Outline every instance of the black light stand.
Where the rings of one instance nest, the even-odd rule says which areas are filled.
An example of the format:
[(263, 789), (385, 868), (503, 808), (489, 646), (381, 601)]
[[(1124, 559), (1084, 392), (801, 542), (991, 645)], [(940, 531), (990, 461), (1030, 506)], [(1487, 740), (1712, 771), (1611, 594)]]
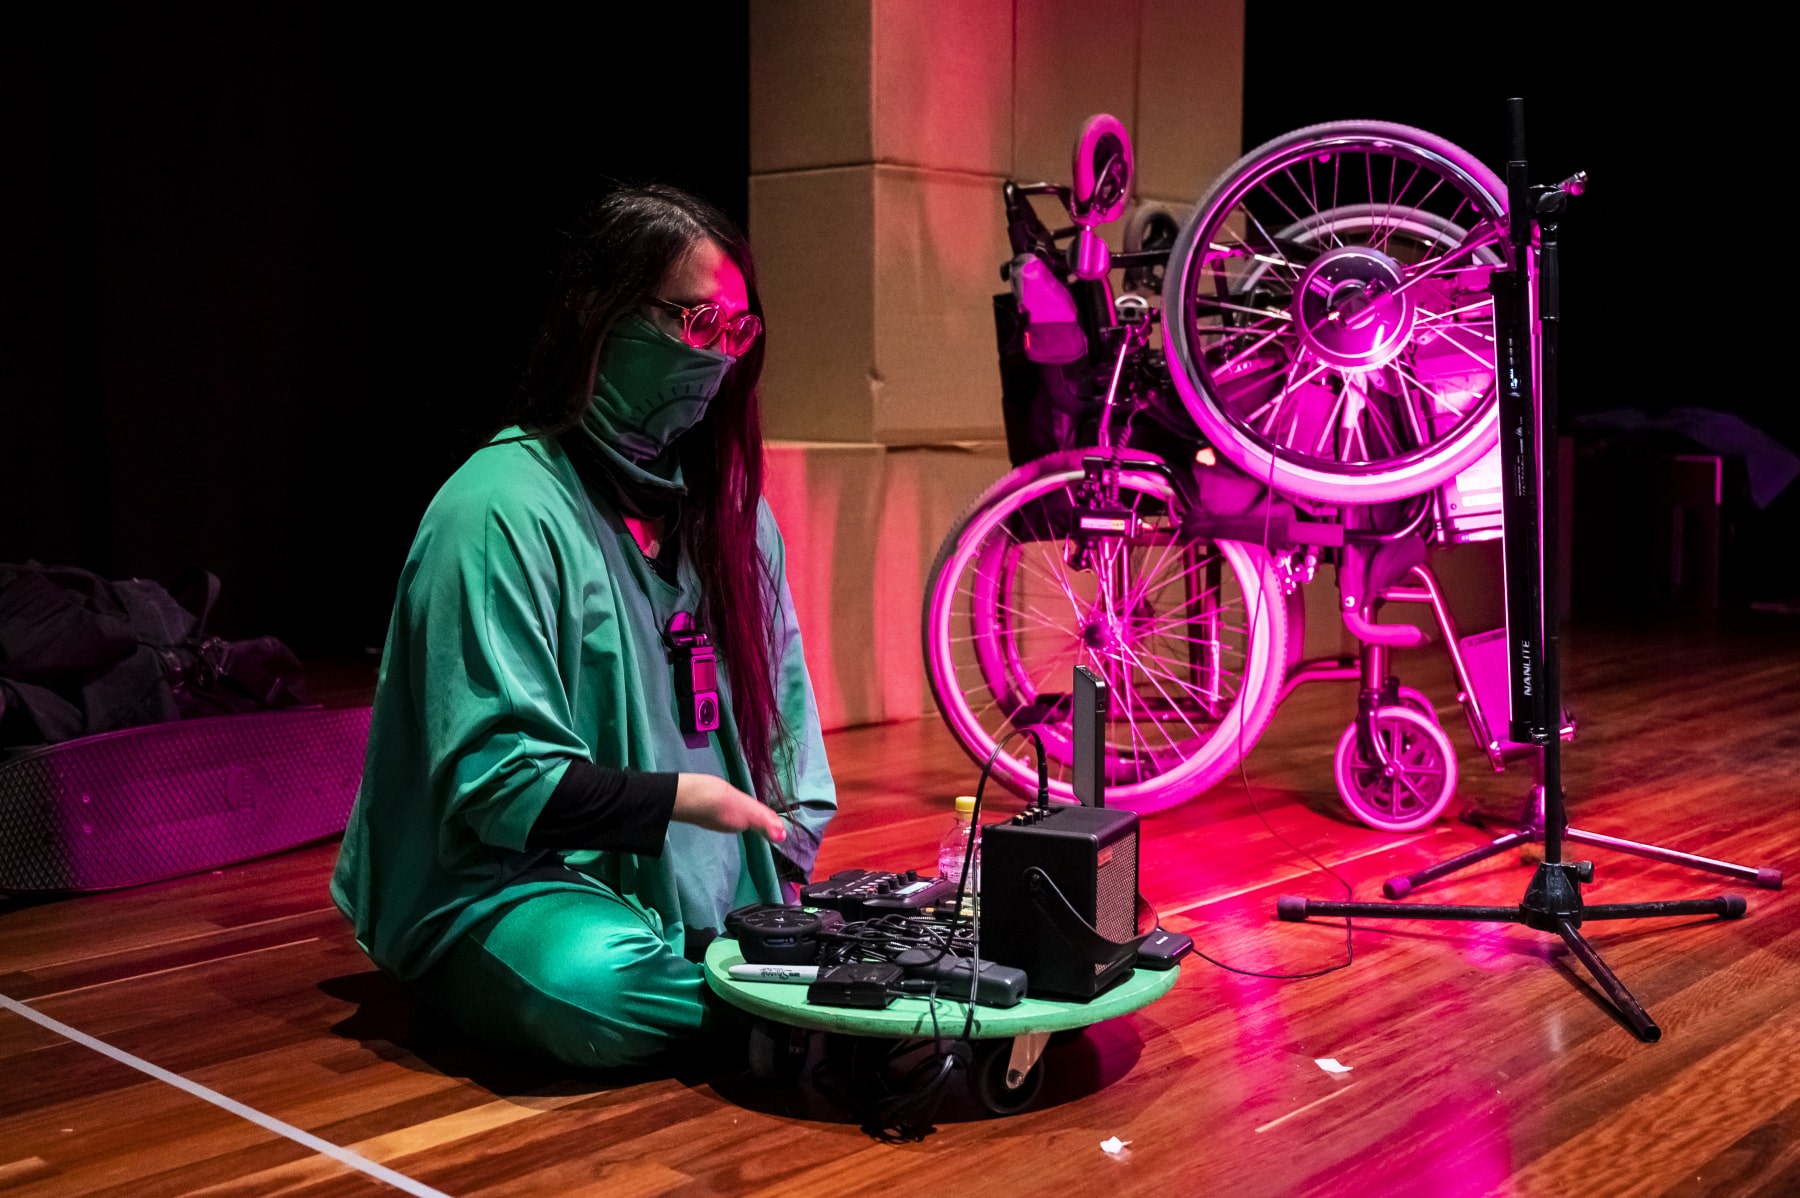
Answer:
[[(1382, 890), (1389, 899), (1400, 899), (1418, 888), (1524, 844), (1542, 844), (1547, 840), (1544, 792), (1540, 781), (1533, 788), (1516, 826), (1484, 845), (1385, 882)], [(1782, 889), (1784, 875), (1779, 868), (1749, 866), (1563, 825), (1562, 840), (1624, 852), (1652, 860), (1715, 873), (1772, 890)], [(1461, 819), (1482, 828), (1502, 821), (1503, 817), (1474, 811), (1464, 813)]]
[(1546, 551), (1546, 529), (1555, 527), (1559, 278), (1558, 229), (1569, 198), (1584, 189), (1584, 174), (1552, 187), (1529, 187), (1524, 150), (1523, 101), (1508, 100), (1511, 153), (1507, 168), (1511, 268), (1493, 275), (1504, 494), (1505, 568), (1513, 741), (1538, 746), (1544, 858), (1517, 907), (1334, 902), (1284, 896), (1276, 902), (1280, 919), (1297, 922), (1310, 916), (1508, 922), (1558, 934), (1598, 983), (1633, 1032), (1649, 1043), (1660, 1039), (1660, 1029), (1580, 933), (1584, 920), (1710, 915), (1741, 918), (1747, 906), (1740, 896), (1675, 901), (1584, 905), (1579, 887), (1594, 876), (1590, 862), (1565, 862), (1561, 853), (1566, 823), (1560, 763), (1562, 712), (1557, 630), (1555, 555)]

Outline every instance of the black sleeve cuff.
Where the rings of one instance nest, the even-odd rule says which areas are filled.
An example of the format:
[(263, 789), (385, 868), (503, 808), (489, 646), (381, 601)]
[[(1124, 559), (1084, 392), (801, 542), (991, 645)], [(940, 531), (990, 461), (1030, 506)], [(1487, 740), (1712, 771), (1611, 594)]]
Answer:
[(527, 836), (526, 849), (602, 850), (660, 857), (674, 807), (678, 774), (614, 769), (583, 761), (571, 761)]

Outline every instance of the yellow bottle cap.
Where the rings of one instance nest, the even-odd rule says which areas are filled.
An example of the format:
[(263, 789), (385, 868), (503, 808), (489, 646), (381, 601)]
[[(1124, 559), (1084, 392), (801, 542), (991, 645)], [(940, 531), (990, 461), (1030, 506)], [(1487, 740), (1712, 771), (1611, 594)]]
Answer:
[(958, 815), (973, 815), (976, 804), (974, 796), (963, 795), (955, 798), (955, 809)]

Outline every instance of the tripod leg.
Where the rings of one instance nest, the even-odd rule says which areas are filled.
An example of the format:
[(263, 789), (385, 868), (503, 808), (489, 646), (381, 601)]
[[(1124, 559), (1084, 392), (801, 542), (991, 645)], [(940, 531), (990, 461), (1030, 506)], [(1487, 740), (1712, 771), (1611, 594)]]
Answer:
[(1536, 830), (1521, 830), (1498, 837), (1489, 844), (1427, 867), (1409, 875), (1389, 879), (1383, 886), (1384, 894), (1390, 899), (1401, 899), (1413, 889), (1498, 854), (1517, 845), (1538, 839)]
[(1742, 918), (1747, 908), (1745, 900), (1739, 895), (1725, 895), (1714, 899), (1663, 901), (1585, 905), (1581, 913), (1584, 920), (1659, 917), (1675, 917), (1691, 915), (1714, 915), (1728, 919)]
[(1617, 977), (1582, 936), (1576, 926), (1565, 918), (1556, 920), (1556, 930), (1570, 949), (1599, 984), (1616, 1009), (1639, 1038), (1650, 1044), (1660, 1040), (1661, 1032), (1646, 1010), (1623, 985)]
[(1327, 917), (1341, 916), (1363, 918), (1444, 920), (1483, 922), (1523, 922), (1520, 907), (1490, 907), (1418, 904), (1398, 907), (1382, 903), (1338, 902), (1315, 900), (1293, 896), (1279, 896), (1277, 902), (1277, 914), (1281, 920), (1291, 922), (1302, 921), (1312, 916)]
[(1665, 848), (1568, 827), (1564, 833), (1565, 839), (1628, 853), (1658, 861), (1718, 873), (1766, 889), (1781, 889), (1783, 877), (1781, 870), (1767, 867), (1757, 868), (1717, 860)]

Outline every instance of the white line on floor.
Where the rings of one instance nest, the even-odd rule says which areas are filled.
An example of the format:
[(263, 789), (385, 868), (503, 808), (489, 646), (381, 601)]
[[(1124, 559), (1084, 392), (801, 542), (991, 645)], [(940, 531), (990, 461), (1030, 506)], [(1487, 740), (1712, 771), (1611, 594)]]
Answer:
[(145, 951), (212, 937), (241, 932), (335, 910), (333, 906), (326, 906), (235, 926), (223, 926), (185, 936), (146, 943), (136, 943), (98, 953), (31, 965), (23, 972), (37, 972), (134, 952)]
[(198, 1084), (182, 1076), (127, 1053), (38, 1012), (4, 995), (0, 995), (0, 1009), (9, 1010), (53, 1032), (221, 1108), (418, 1198), (450, 1198), (444, 1193), (370, 1160), (351, 1150), (329, 1142)]
[(1334, 1092), (1290, 1112), (1254, 1129), (1254, 1134), (1259, 1134), (1277, 1126), (1336, 1097), (1356, 1084), (1352, 1082), (1340, 1087)]
[(318, 936), (301, 939), (187, 963), (162, 969), (107, 980), (65, 990), (35, 996), (25, 1001), (34, 1002), (95, 989), (128, 981), (139, 980), (219, 962), (318, 941)]

